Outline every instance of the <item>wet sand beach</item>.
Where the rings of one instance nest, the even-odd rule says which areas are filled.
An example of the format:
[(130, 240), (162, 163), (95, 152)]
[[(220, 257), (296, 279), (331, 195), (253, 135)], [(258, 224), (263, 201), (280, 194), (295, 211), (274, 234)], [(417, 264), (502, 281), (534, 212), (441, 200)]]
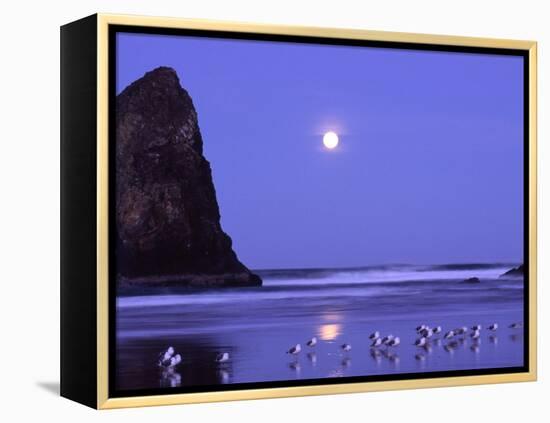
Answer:
[[(153, 295), (149, 292), (120, 292), (117, 301), (116, 388), (120, 390), (147, 389), (240, 383), (442, 371), (515, 367), (523, 365), (523, 328), (511, 329), (509, 325), (523, 320), (523, 279), (499, 277), (510, 265), (432, 267), (402, 266), (355, 269), (280, 270), (259, 272), (264, 280), (264, 287), (208, 291), (164, 290)], [(155, 365), (158, 353), (172, 345), (183, 358), (183, 362), (171, 371), (161, 370)], [(421, 324), (442, 327), (442, 333), (432, 336), (425, 348), (412, 345), (419, 336), (414, 329)], [(442, 335), (449, 330), (464, 326), (471, 327), (477, 324), (482, 326), (479, 339), (475, 340), (468, 335), (445, 340)], [(401, 337), (399, 346), (371, 348), (370, 334), (376, 330), (383, 336), (390, 334)], [(215, 357), (221, 352), (228, 352), (230, 360), (216, 364)], [(298, 342), (303, 350), (295, 356), (285, 352)], [(473, 284), (463, 283), (464, 278), (478, 276), (481, 283)], [(314, 335), (318, 341), (314, 348), (307, 347), (306, 342)], [(491, 331), (486, 328), (493, 323), (499, 323), (499, 330)], [(343, 351), (340, 346), (345, 343), (351, 344), (351, 351)]]

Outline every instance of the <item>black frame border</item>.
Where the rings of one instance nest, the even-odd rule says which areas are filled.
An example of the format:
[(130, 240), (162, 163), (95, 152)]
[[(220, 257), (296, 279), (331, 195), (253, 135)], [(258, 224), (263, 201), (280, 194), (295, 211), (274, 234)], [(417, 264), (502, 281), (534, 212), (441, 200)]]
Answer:
[(524, 323), (523, 327), (524, 357), (524, 366), (510, 367), (394, 374), (282, 381), (272, 381), (218, 385), (203, 385), (191, 387), (124, 390), (117, 390), (115, 366), (116, 346), (116, 282), (116, 273), (114, 256), (115, 236), (114, 225), (109, 224), (108, 243), (108, 287), (109, 307), (108, 390), (108, 398), (118, 398), (144, 396), (182, 394), (276, 388), (284, 388), (403, 380), (412, 380), (520, 373), (528, 373), (530, 368), (529, 287), (530, 276), (529, 221), (530, 210), (529, 203), (530, 119), (530, 63), (528, 50), (518, 49), (430, 44), (425, 43), (365, 40), (310, 36), (302, 36), (199, 29), (173, 28), (108, 24), (108, 102), (109, 106), (108, 127), (108, 170), (109, 174), (108, 187), (108, 222), (115, 222), (115, 163), (111, 158), (115, 157), (116, 139), (115, 119), (116, 115), (116, 34), (121, 33), (128, 33), (212, 38), (341, 46), (385, 48), (390, 49), (515, 56), (523, 57), (523, 144), (524, 212)]

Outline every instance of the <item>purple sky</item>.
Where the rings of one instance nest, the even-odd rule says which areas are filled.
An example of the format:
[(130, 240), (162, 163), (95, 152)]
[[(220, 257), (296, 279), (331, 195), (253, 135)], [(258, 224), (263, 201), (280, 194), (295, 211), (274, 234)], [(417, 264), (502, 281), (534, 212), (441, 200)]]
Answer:
[[(197, 108), (206, 158), (211, 162), (224, 230), (232, 237), (238, 257), (250, 268), (340, 267), (388, 263), (521, 262), (523, 253), (523, 63), (521, 57), (231, 40), (119, 33), (117, 40), (117, 92), (159, 65), (174, 67)], [(340, 135), (340, 145), (334, 152), (322, 148), (322, 133), (332, 129)]]

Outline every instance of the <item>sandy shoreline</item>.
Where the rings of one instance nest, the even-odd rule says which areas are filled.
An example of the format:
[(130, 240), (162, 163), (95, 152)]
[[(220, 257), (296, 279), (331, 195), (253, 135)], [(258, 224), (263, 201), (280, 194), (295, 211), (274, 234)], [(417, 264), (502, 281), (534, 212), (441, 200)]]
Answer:
[[(440, 337), (434, 337), (427, 347), (421, 348), (412, 345), (417, 337), (411, 320), (381, 320), (361, 323), (334, 315), (326, 318), (324, 322), (314, 325), (303, 322), (290, 328), (273, 326), (267, 329), (251, 329), (237, 333), (230, 329), (221, 333), (161, 338), (146, 340), (141, 338), (120, 340), (119, 371), (119, 389), (134, 389), (172, 386), (187, 386), (236, 383), (374, 375), (521, 366), (523, 362), (523, 330), (507, 328), (509, 323), (521, 320), (522, 312), (518, 309), (500, 313), (472, 314), (465, 316), (427, 316), (425, 323), (441, 325), (444, 331), (464, 325), (480, 324), (485, 327), (497, 321), (501, 328), (494, 333), (483, 328), (480, 340), (474, 341), (468, 336), (445, 340)], [(171, 374), (163, 374), (147, 361), (168, 344), (173, 345), (184, 357), (184, 362)], [(378, 329), (382, 335), (392, 334), (401, 337), (401, 345), (394, 348), (371, 348), (368, 333)], [(228, 351), (232, 360), (222, 365), (215, 363), (215, 355), (222, 351)], [(304, 349), (296, 357), (285, 354), (286, 349), (299, 341)], [(319, 341), (315, 348), (305, 348), (305, 342), (312, 336), (317, 336)], [(134, 362), (141, 363), (139, 367), (125, 365), (125, 356), (134, 355)], [(352, 345), (351, 352), (343, 352), (339, 346), (345, 342)]]
[[(315, 274), (292, 271), (274, 279), (266, 278), (263, 287), (195, 292), (157, 291), (152, 295), (143, 294), (117, 298), (116, 388), (122, 390), (201, 386), (234, 383), (298, 380), (515, 367), (522, 367), (524, 356), (523, 329), (510, 329), (509, 324), (523, 322), (523, 280), (499, 278), (502, 269), (496, 266), (480, 274), (480, 269), (438, 269), (428, 272), (401, 268), (385, 269), (380, 273), (349, 271), (325, 271)], [(160, 372), (156, 364), (158, 353), (172, 345), (184, 359), (173, 372)], [(493, 333), (483, 328), (477, 341), (468, 336), (444, 340), (441, 335), (452, 329), (480, 324), (485, 328), (496, 322), (500, 328)], [(422, 324), (442, 327), (442, 334), (434, 337), (424, 349), (413, 345), (418, 336), (414, 328)], [(383, 336), (391, 334), (400, 337), (401, 344), (394, 348), (371, 349), (369, 334), (376, 330)], [(480, 283), (463, 284), (463, 275), (480, 275)], [(286, 354), (287, 349), (299, 343), (303, 349), (296, 357)], [(224, 351), (231, 357), (227, 362), (220, 364), (215, 361), (216, 356)], [(313, 335), (319, 339), (314, 349), (304, 345)], [(342, 351), (340, 347), (344, 342), (353, 346), (349, 352)]]

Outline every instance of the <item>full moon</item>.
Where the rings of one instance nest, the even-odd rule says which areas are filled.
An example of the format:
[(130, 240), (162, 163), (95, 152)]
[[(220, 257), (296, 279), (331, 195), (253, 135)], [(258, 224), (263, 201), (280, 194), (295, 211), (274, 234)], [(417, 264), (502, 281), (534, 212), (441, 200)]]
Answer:
[(323, 137), (323, 143), (325, 147), (329, 149), (333, 149), (337, 147), (339, 140), (338, 135), (334, 132), (330, 131), (326, 133), (325, 133)]

